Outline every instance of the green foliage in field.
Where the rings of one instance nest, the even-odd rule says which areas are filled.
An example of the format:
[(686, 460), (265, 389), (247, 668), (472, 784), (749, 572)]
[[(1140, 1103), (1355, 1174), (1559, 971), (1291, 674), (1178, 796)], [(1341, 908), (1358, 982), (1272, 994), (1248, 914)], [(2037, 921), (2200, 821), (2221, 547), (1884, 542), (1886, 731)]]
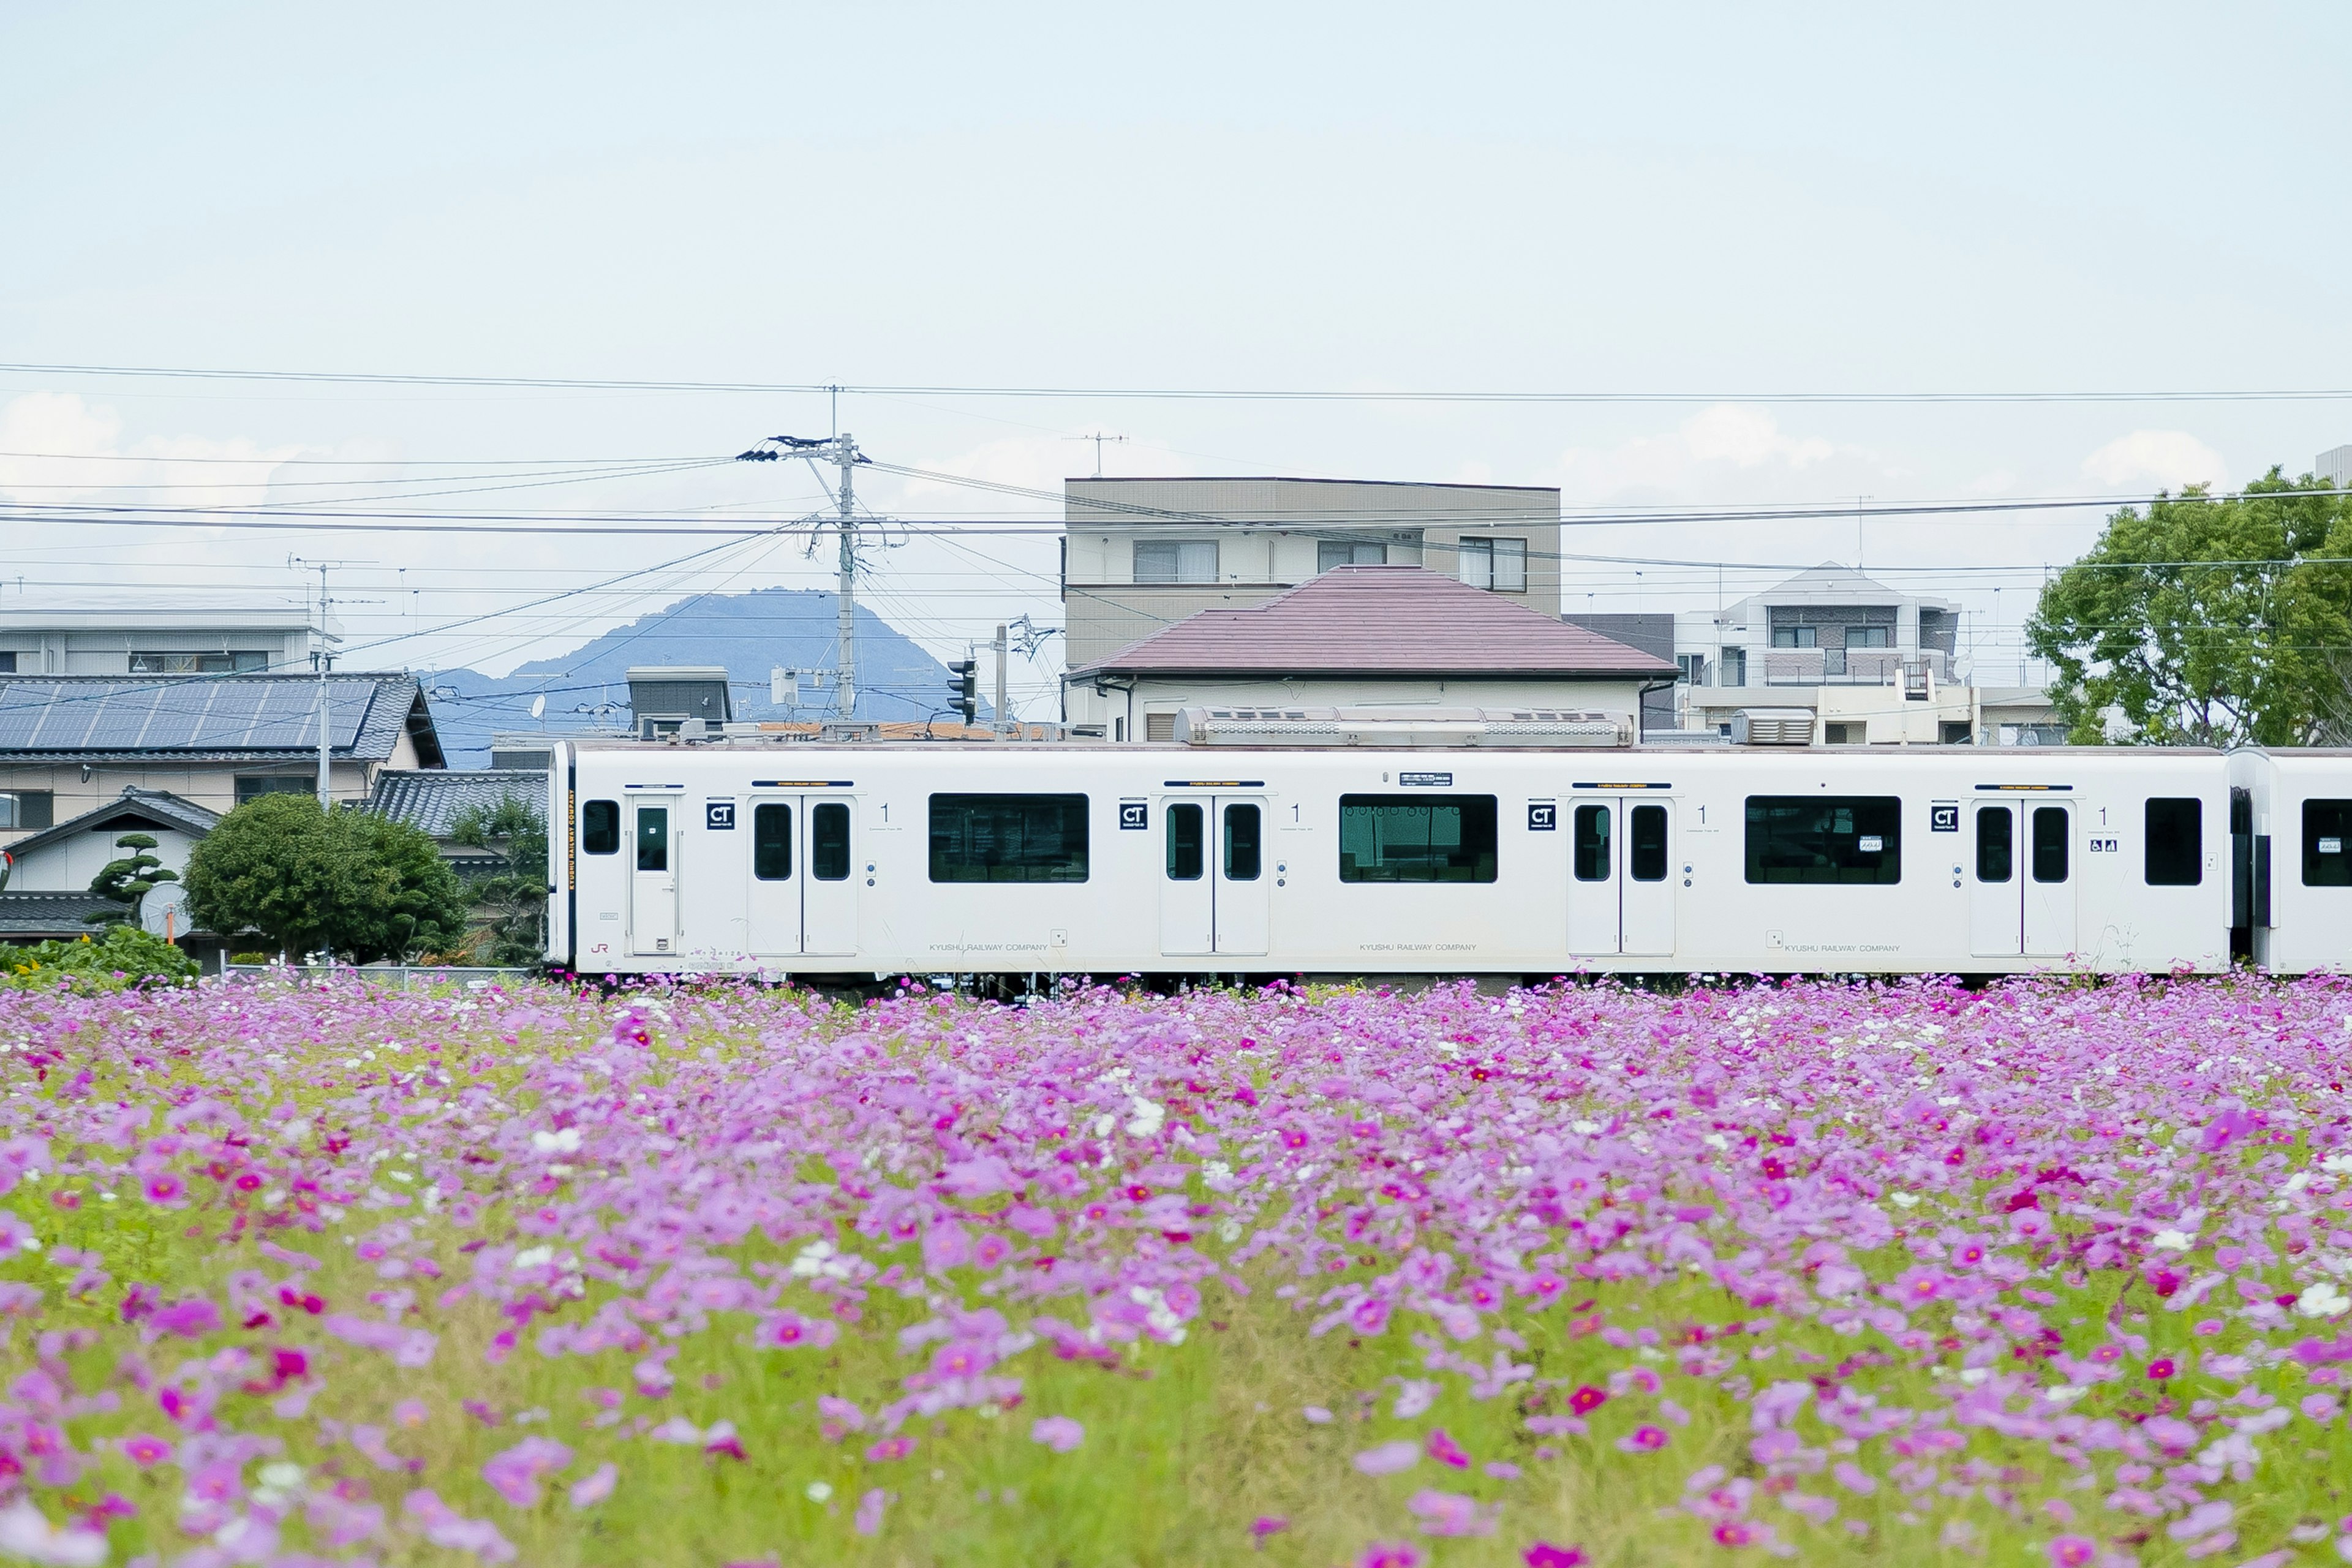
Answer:
[(100, 936), (0, 949), (0, 988), (41, 989), (66, 984), (83, 990), (116, 990), (149, 983), (184, 984), (195, 978), (199, 965), (179, 948), (133, 925), (115, 924)]

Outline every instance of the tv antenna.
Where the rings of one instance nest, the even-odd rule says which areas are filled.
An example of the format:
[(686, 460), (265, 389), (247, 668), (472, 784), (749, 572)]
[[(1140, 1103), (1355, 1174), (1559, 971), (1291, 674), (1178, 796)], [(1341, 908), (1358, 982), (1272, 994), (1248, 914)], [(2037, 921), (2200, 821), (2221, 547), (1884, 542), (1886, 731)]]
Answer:
[(1099, 479), (1104, 477), (1103, 459), (1103, 447), (1106, 443), (1124, 443), (1129, 438), (1124, 435), (1112, 435), (1099, 431), (1065, 438), (1093, 443), (1095, 447), (1096, 469), (1094, 477)]

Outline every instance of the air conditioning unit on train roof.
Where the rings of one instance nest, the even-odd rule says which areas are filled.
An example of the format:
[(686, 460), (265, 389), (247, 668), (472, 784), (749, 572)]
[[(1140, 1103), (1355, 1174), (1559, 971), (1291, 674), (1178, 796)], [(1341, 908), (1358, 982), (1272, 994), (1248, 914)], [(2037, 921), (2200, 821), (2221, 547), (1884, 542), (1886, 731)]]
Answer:
[(1810, 746), (1812, 742), (1816, 715), (1811, 709), (1742, 709), (1733, 715), (1730, 740), (1736, 745)]
[(1186, 707), (1176, 715), (1175, 739), (1195, 746), (1286, 746), (1615, 748), (1632, 746), (1635, 731), (1632, 716), (1564, 710), (1417, 707)]

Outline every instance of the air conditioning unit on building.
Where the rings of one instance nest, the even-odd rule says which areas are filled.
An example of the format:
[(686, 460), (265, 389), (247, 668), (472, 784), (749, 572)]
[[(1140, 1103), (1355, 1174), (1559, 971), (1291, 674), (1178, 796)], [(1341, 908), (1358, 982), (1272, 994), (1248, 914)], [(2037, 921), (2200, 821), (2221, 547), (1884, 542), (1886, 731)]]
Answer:
[(1813, 742), (1815, 713), (1810, 709), (1748, 709), (1736, 711), (1732, 720), (1731, 742), (1738, 745), (1810, 746)]

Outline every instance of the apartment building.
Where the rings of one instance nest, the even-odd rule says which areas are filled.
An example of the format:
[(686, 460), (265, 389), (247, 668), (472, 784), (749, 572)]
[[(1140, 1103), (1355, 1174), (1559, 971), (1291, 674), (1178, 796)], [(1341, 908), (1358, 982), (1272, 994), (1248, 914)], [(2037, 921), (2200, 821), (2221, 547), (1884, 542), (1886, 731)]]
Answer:
[(1339, 565), (1422, 565), (1551, 617), (1560, 613), (1559, 495), (1556, 488), (1261, 478), (1148, 479), (1097, 478), (1065, 480), (1066, 524), (1062, 567), (1069, 668), (1088, 667), (1202, 610), (1249, 608)]

